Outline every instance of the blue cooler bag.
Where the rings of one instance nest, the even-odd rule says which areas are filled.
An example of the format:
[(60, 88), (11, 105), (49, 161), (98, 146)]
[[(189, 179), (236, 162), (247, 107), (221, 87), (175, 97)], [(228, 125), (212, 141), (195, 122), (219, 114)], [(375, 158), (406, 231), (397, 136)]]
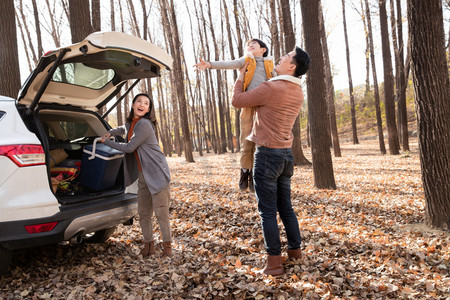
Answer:
[(97, 144), (97, 138), (92, 145), (86, 145), (83, 150), (81, 167), (80, 182), (81, 185), (96, 191), (107, 189), (114, 186), (124, 155), (121, 151), (116, 150), (102, 143)]

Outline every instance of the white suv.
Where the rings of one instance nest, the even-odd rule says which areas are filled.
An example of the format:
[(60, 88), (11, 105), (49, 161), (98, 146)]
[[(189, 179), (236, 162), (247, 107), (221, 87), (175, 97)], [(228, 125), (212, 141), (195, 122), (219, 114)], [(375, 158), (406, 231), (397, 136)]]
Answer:
[[(161, 70), (172, 67), (172, 58), (160, 48), (144, 40), (119, 32), (92, 33), (82, 42), (47, 53), (42, 58), (21, 89), (17, 100), (0, 96), (0, 274), (6, 272), (12, 257), (12, 250), (65, 241), (81, 242), (87, 236), (91, 241), (102, 242), (109, 238), (118, 224), (125, 223), (131, 224), (137, 208), (136, 194), (129, 192), (124, 185), (123, 163), (119, 163), (117, 169), (106, 171), (114, 174), (108, 185), (92, 188), (80, 181), (79, 173), (96, 167), (83, 162), (83, 154), (98, 136), (110, 128), (97, 111), (115, 98), (128, 80), (134, 80), (130, 88), (122, 93), (127, 94), (140, 79), (159, 76)], [(109, 105), (108, 114), (123, 97)]]

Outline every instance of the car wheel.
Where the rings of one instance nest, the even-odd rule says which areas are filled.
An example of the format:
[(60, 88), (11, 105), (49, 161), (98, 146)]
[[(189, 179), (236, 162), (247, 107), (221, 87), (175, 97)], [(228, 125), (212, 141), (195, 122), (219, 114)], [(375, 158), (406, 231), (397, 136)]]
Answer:
[(7, 272), (12, 259), (12, 251), (6, 249), (0, 246), (0, 275), (4, 274)]
[(115, 226), (89, 234), (84, 237), (83, 238), (83, 242), (90, 243), (102, 243), (109, 239), (113, 234), (116, 228), (116, 226)]

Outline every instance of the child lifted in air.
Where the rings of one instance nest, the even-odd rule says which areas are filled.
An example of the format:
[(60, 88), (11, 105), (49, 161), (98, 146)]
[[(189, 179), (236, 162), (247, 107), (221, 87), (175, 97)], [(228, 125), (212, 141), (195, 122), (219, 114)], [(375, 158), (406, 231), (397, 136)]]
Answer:
[[(235, 60), (227, 61), (218, 61), (206, 62), (201, 59), (199, 63), (194, 65), (195, 71), (204, 70), (208, 68), (213, 69), (241, 69), (247, 62), (248, 64), (244, 79), (244, 91), (251, 90), (255, 88), (265, 81), (275, 76), (273, 57), (268, 57), (268, 48), (265, 43), (258, 39), (251, 39), (246, 43), (246, 47), (247, 52), (245, 56)], [(253, 193), (254, 189), (252, 172), (255, 148), (255, 144), (246, 139), (250, 134), (252, 130), (253, 124), (254, 108), (249, 107), (241, 109), (240, 120), (240, 127), (241, 133), (240, 137), (241, 147), (241, 154), (240, 163), (241, 169), (240, 173), (239, 186), (241, 190), (246, 190), (248, 187)]]

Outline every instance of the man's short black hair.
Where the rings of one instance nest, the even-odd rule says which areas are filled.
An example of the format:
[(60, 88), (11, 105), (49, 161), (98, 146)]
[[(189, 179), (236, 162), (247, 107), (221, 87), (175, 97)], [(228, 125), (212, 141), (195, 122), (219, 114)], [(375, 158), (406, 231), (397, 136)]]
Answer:
[(249, 43), (250, 41), (254, 41), (256, 42), (261, 46), (259, 47), (264, 48), (267, 50), (263, 53), (263, 57), (267, 57), (269, 52), (269, 50), (266, 44), (262, 41), (258, 39), (254, 38), (250, 40), (249, 39)]
[(293, 58), (292, 63), (296, 65), (296, 69), (294, 75), (294, 77), (299, 77), (307, 72), (309, 68), (310, 61), (310, 57), (305, 51), (298, 47), (295, 47), (294, 51), (297, 53), (293, 56)]

